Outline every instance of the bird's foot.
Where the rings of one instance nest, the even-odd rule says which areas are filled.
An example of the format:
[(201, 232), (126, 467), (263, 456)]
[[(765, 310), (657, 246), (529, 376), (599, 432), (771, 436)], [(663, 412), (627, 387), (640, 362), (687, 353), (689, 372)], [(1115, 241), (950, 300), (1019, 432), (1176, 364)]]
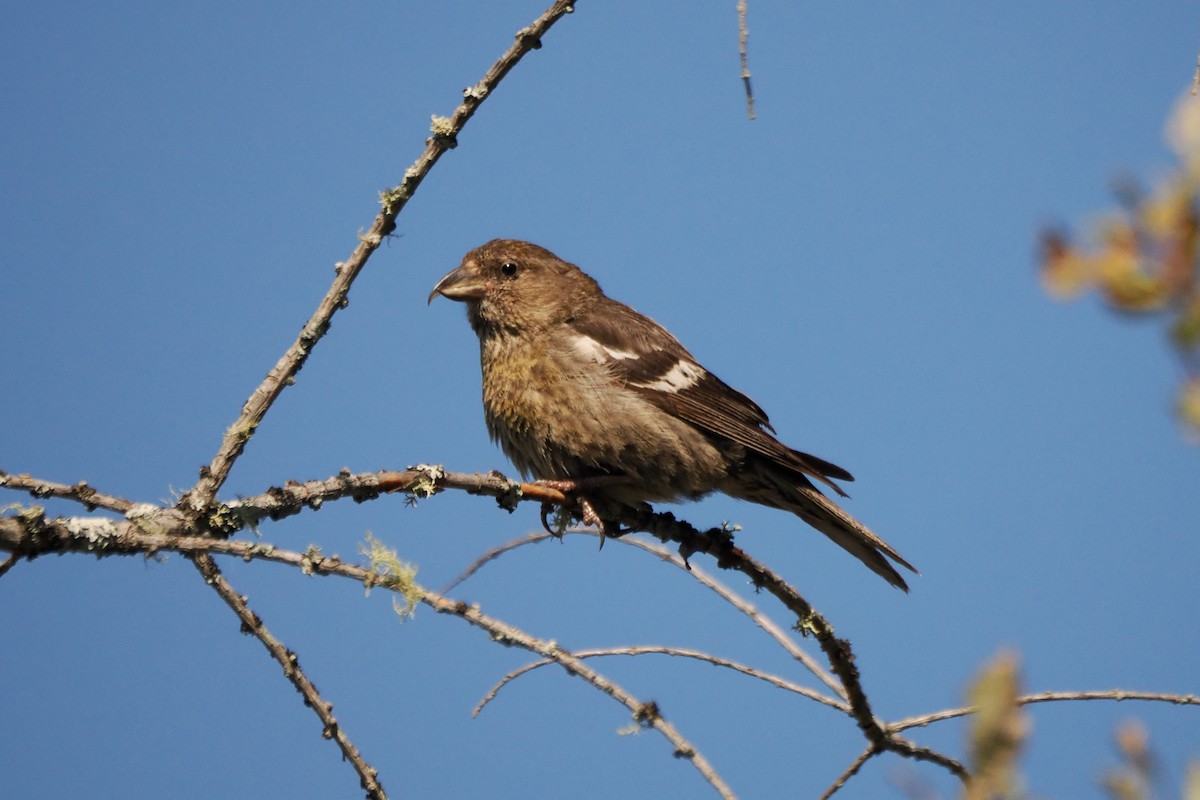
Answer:
[(567, 494), (572, 494), (593, 489), (607, 487), (617, 484), (629, 482), (629, 478), (621, 475), (602, 475), (576, 479), (543, 479), (534, 481), (534, 485), (557, 490)]
[[(624, 476), (596, 476), (587, 478), (562, 480), (539, 480), (534, 483), (540, 486), (559, 491), (570, 496), (578, 507), (580, 518), (585, 526), (595, 527), (599, 533), (601, 550), (608, 536), (620, 536), (631, 531), (606, 522), (598, 512), (592, 500), (583, 493), (588, 490), (628, 481)], [(551, 527), (548, 520), (551, 504), (543, 503), (540, 515), (543, 528), (553, 535), (562, 536), (562, 526)]]

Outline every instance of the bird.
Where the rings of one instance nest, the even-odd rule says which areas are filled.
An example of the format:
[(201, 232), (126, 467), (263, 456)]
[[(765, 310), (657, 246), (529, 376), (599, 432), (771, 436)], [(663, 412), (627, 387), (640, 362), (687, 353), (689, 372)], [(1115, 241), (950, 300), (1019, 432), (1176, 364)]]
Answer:
[(832, 463), (781, 444), (766, 414), (755, 402), (708, 371), (663, 325), (604, 294), (595, 278), (541, 246), (520, 240), (496, 239), (474, 249), (433, 287), (427, 303), (440, 296), (465, 303), (468, 320), (479, 340), (485, 420), (489, 434), (521, 473), (560, 488), (581, 490), (584, 521), (604, 526), (588, 500), (640, 509), (649, 503), (694, 500), (716, 492), (793, 513), (835, 542), (892, 585), (907, 592), (909, 586), (893, 564), (918, 572), (896, 550), (821, 492), (818, 484), (840, 497), (847, 496), (836, 481), (854, 481), (850, 472)]

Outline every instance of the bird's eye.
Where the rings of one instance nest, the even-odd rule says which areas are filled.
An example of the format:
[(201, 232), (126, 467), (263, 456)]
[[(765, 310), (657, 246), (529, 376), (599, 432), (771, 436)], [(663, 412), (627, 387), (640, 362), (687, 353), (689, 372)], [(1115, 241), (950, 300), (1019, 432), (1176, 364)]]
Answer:
[(511, 277), (515, 276), (518, 270), (518, 267), (516, 263), (509, 261), (502, 264), (500, 269), (503, 275), (507, 277)]

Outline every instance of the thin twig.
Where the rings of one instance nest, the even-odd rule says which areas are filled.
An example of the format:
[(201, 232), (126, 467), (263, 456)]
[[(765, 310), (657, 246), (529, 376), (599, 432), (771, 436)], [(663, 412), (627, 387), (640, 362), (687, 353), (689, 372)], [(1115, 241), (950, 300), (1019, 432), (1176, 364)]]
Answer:
[[(1048, 702), (1104, 700), (1119, 702), (1129, 700), (1164, 702), (1180, 705), (1200, 705), (1200, 696), (1120, 690), (1115, 689), (1105, 691), (1045, 692), (1023, 695), (1016, 698), (1015, 702), (1020, 705)], [(930, 714), (903, 719), (889, 724), (886, 728), (891, 732), (898, 732), (913, 728), (926, 726), (932, 723), (973, 714), (978, 710), (975, 706), (969, 706), (941, 711)]]
[(349, 761), (360, 777), (361, 785), (371, 800), (387, 800), (387, 795), (377, 779), (377, 771), (364, 760), (332, 714), (332, 704), (325, 702), (315, 687), (302, 670), (296, 655), (273, 636), (254, 612), (248, 606), (246, 598), (233, 590), (209, 554), (202, 551), (189, 556), (204, 579), (236, 614), (241, 621), (243, 632), (252, 635), (261, 642), (268, 652), (282, 667), (284, 674), (302, 696), (306, 706), (312, 708), (322, 723), (324, 738), (335, 740), (342, 752), (344, 760)]
[(425, 150), (405, 173), (399, 185), (381, 194), (382, 208), (367, 232), (360, 235), (358, 245), (347, 259), (337, 266), (335, 280), (297, 338), (246, 401), (238, 417), (225, 433), (222, 442), (211, 463), (202, 469), (198, 483), (181, 499), (179, 507), (197, 516), (206, 513), (224, 483), (234, 462), (240, 455), (271, 406), (287, 385), (291, 384), (314, 347), (328, 329), (333, 315), (346, 305), (351, 285), (371, 255), (394, 230), (396, 218), (426, 176), (444, 153), (456, 146), (458, 135), (483, 101), (493, 92), (500, 82), (528, 52), (541, 47), (541, 39), (561, 17), (573, 11), (574, 0), (556, 0), (551, 7), (530, 25), (517, 33), (514, 43), (489, 69), (477, 84), (465, 90), (462, 101), (449, 118), (434, 117), (433, 134), (426, 142)]
[(741, 597), (700, 567), (687, 564), (679, 556), (656, 544), (632, 538), (622, 538), (621, 541), (649, 552), (683, 570), (700, 583), (716, 593), (752, 620), (755, 624), (783, 647), (794, 659), (798, 661), (818, 679), (832, 690), (842, 699), (846, 699), (845, 690), (839, 682), (770, 618), (758, 610), (756, 606)]
[(741, 76), (743, 81), (749, 119), (755, 119), (754, 98), (751, 82), (751, 75), (748, 65), (747, 40), (748, 36), (747, 13), (747, 0), (738, 0), (737, 5), (739, 40), (739, 54), (741, 70)]
[(962, 763), (956, 759), (926, 746), (918, 745), (910, 740), (892, 733), (888, 738), (885, 749), (890, 752), (919, 761), (923, 761), (943, 767), (965, 784), (970, 779), (970, 775)]
[[(526, 545), (539, 543), (552, 538), (559, 538), (554, 534), (543, 531), (533, 533), (514, 539), (485, 551), (470, 564), (454, 579), (442, 589), (441, 593), (446, 594), (452, 591), (475, 574), (482, 567), (506, 553)], [(563, 533), (581, 533), (574, 530), (568, 530)]]
[(686, 758), (723, 799), (737, 797), (703, 755), (666, 720), (655, 701), (641, 702), (622, 687), (594, 671), (578, 656), (560, 648), (553, 642), (539, 639), (485, 615), (476, 608), (464, 602), (448, 600), (433, 592), (427, 592), (421, 601), (441, 613), (453, 614), (488, 632), (492, 638), (507, 644), (515, 644), (557, 662), (572, 675), (577, 675), (627, 707), (638, 724), (655, 729), (672, 743), (676, 758)]
[[(848, 706), (805, 687), (775, 675), (701, 651), (685, 648), (640, 645), (609, 648), (598, 648), (574, 651), (575, 656), (582, 659), (605, 656), (659, 654), (696, 659), (721, 667), (727, 668), (769, 683), (779, 688), (795, 693), (824, 704), (844, 713), (850, 712)], [(472, 712), (475, 717), (490, 701), (494, 699), (502, 688), (517, 677), (553, 662), (544, 660), (523, 666), (508, 673), (489, 691)]]
[[(716, 593), (753, 621), (757, 626), (774, 639), (791, 655), (844, 700), (845, 693), (841, 685), (772, 620), (743, 598), (700, 568), (685, 564), (680, 557), (657, 544), (629, 536), (615, 539), (620, 543), (635, 547), (650, 553), (684, 571), (700, 583)], [(506, 553), (526, 545), (539, 543), (554, 536), (545, 532), (537, 532), (510, 541), (490, 549), (479, 556), (456, 578), (442, 592), (447, 593), (475, 574), (480, 568)], [(599, 536), (596, 531), (572, 528), (563, 533)]]
[(86, 482), (68, 485), (35, 478), (27, 474), (13, 475), (0, 470), (0, 487), (28, 492), (32, 496), (39, 499), (53, 497), (74, 500), (83, 505), (89, 512), (99, 508), (104, 508), (126, 514), (134, 504), (127, 499), (98, 492), (90, 487)]
[(848, 780), (858, 773), (865, 763), (880, 752), (874, 745), (869, 745), (820, 796), (817, 800), (827, 800), (843, 787)]
[(797, 629), (814, 636), (846, 692), (857, 722), (870, 742), (886, 748), (887, 735), (874, 715), (862, 685), (849, 642), (836, 637), (832, 625), (789, 584), (773, 571), (734, 545), (732, 532), (721, 529), (700, 530), (668, 513), (649, 514), (636, 522), (637, 526), (664, 541), (676, 542), (685, 561), (694, 553), (703, 552), (715, 558), (719, 568), (736, 570), (746, 575), (757, 589), (764, 589), (779, 600), (797, 619)]
[(740, 571), (747, 576), (755, 587), (764, 589), (775, 597), (796, 616), (798, 629), (812, 634), (825, 654), (831, 668), (845, 688), (852, 715), (869, 744), (878, 748), (942, 766), (961, 778), (965, 776), (965, 769), (955, 759), (903, 740), (886, 730), (874, 713), (862, 683), (849, 641), (837, 637), (831, 624), (790, 585), (774, 572), (734, 545), (732, 532), (718, 528), (702, 532), (668, 512), (645, 514), (625, 520), (630, 526), (649, 532), (663, 541), (676, 542), (685, 561), (694, 553), (703, 552), (715, 558), (720, 568)]

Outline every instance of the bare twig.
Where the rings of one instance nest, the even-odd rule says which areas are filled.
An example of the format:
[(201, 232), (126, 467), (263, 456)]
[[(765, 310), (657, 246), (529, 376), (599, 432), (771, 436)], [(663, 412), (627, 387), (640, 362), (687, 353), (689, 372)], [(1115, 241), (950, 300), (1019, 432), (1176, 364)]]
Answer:
[(306, 706), (312, 708), (322, 723), (324, 738), (335, 740), (345, 760), (349, 761), (360, 777), (361, 785), (371, 800), (387, 800), (387, 795), (377, 779), (377, 771), (364, 760), (332, 714), (332, 705), (322, 699), (316, 688), (301, 669), (297, 656), (274, 637), (248, 605), (246, 598), (233, 590), (209, 554), (204, 551), (190, 555), (191, 559), (205, 580), (235, 613), (241, 621), (243, 632), (252, 635), (260, 641), (269, 653), (282, 667), (284, 674), (302, 696)]
[(456, 138), (482, 102), (493, 92), (500, 82), (527, 53), (541, 47), (541, 39), (561, 17), (573, 11), (574, 0), (555, 0), (552, 6), (530, 25), (517, 33), (514, 43), (489, 69), (477, 84), (465, 90), (462, 101), (449, 118), (434, 117), (433, 134), (426, 142), (425, 150), (405, 173), (399, 185), (381, 194), (382, 208), (366, 233), (360, 235), (358, 244), (348, 259), (337, 266), (334, 281), (297, 338), (246, 401), (238, 417), (225, 433), (222, 443), (210, 464), (202, 469), (199, 481), (181, 500), (179, 507), (196, 516), (206, 513), (226, 479), (234, 462), (240, 455), (270, 407), (299, 371), (314, 347), (327, 331), (333, 315), (347, 304), (349, 288), (371, 255), (395, 228), (395, 219), (423, 180), (444, 153), (456, 146)]
[(965, 784), (971, 777), (962, 763), (955, 759), (931, 748), (919, 745), (905, 738), (892, 734), (888, 740), (885, 749), (890, 752), (919, 761), (923, 761), (941, 766)]
[(28, 492), (32, 496), (39, 499), (52, 497), (75, 500), (84, 506), (89, 512), (99, 508), (104, 508), (122, 513), (128, 512), (134, 503), (124, 498), (100, 493), (93, 489), (85, 482), (69, 485), (34, 478), (27, 474), (11, 475), (0, 470), (0, 487)]
[(651, 553), (685, 571), (703, 585), (715, 592), (749, 618), (761, 629), (777, 642), (819, 680), (831, 689), (842, 699), (846, 699), (845, 690), (839, 682), (770, 618), (761, 612), (756, 607), (699, 567), (688, 564), (679, 556), (654, 543), (631, 538), (622, 538), (623, 542)]
[(755, 119), (754, 98), (751, 82), (751, 75), (748, 65), (747, 40), (748, 36), (747, 13), (747, 0), (738, 0), (737, 5), (739, 40), (739, 54), (741, 70), (741, 77), (743, 81), (749, 119)]
[[(1049, 702), (1104, 700), (1120, 702), (1127, 700), (1153, 701), (1170, 703), (1178, 705), (1200, 705), (1200, 696), (1122, 690), (1116, 689), (1104, 691), (1049, 692), (1028, 694), (1017, 697), (1015, 702), (1020, 705)], [(907, 718), (888, 724), (887, 729), (893, 733), (945, 720), (974, 714), (978, 710), (973, 706), (938, 711), (930, 714)]]
[[(727, 668), (764, 681), (784, 690), (796, 693), (845, 713), (849, 712), (848, 706), (805, 687), (775, 675), (694, 649), (644, 645), (607, 648), (598, 648), (574, 651), (575, 656), (582, 659), (605, 656), (659, 654), (696, 659), (718, 666)], [(473, 716), (477, 715), (499, 692), (507, 684), (521, 675), (552, 663), (548, 659), (523, 666), (508, 673), (489, 691), (472, 712)]]
[[(765, 632), (774, 639), (791, 655), (844, 700), (845, 693), (841, 685), (772, 620), (739, 595), (701, 569), (687, 564), (677, 555), (656, 544), (632, 537), (627, 536), (618, 538), (618, 542), (644, 550), (683, 570), (700, 583), (716, 593), (752, 620)], [(526, 545), (536, 544), (554, 536), (545, 532), (537, 532), (510, 541), (490, 549), (478, 557), (454, 580), (442, 592), (447, 593), (475, 574), (480, 568), (506, 553)], [(598, 536), (596, 531), (573, 528), (563, 532), (572, 534)]]
[(873, 745), (869, 745), (823, 793), (818, 800), (827, 800), (843, 787), (847, 781), (857, 773), (865, 763), (881, 751)]
[(457, 615), (474, 625), (487, 631), (493, 638), (506, 643), (515, 644), (557, 662), (570, 674), (582, 677), (596, 688), (625, 705), (631, 712), (636, 723), (648, 727), (652, 727), (671, 742), (676, 757), (688, 759), (711, 786), (724, 798), (735, 798), (734, 793), (703, 755), (666, 720), (655, 701), (641, 702), (619, 685), (592, 670), (577, 655), (561, 649), (554, 643), (533, 637), (483, 614), (477, 608), (462, 602), (451, 601), (428, 591), (422, 601), (439, 612)]
[(664, 541), (675, 541), (685, 562), (693, 553), (704, 552), (714, 557), (720, 568), (736, 570), (745, 574), (756, 588), (765, 590), (777, 598), (797, 618), (796, 629), (814, 635), (846, 692), (857, 722), (870, 742), (886, 747), (887, 736), (873, 713), (862, 685), (849, 643), (836, 637), (832, 625), (781, 577), (734, 545), (732, 531), (713, 529), (703, 532), (686, 522), (676, 519), (672, 513), (649, 514), (636, 522), (637, 526)]
[[(526, 545), (539, 543), (553, 538), (557, 539), (557, 535), (542, 531), (528, 534), (509, 541), (487, 550), (479, 556), (470, 564), (454, 579), (440, 591), (444, 594), (452, 591), (475, 574), (482, 567), (506, 553)], [(568, 530), (563, 532), (578, 534), (582, 531), (574, 530)]]

